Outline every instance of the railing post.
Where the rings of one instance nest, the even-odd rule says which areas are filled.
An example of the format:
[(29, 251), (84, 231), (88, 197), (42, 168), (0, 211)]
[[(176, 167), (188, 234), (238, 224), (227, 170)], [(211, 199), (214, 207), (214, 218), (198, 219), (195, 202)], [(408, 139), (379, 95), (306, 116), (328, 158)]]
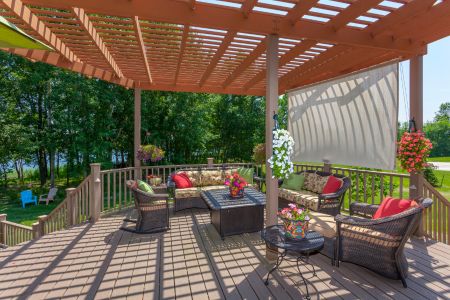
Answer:
[(6, 232), (4, 224), (3, 226), (3, 221), (6, 221), (7, 215), (8, 214), (0, 214), (0, 244), (6, 244)]
[(324, 164), (323, 169), (324, 172), (331, 173), (331, 164), (329, 160), (323, 160)]
[(101, 165), (98, 163), (94, 163), (90, 165), (91, 167), (91, 195), (89, 203), (90, 209), (90, 222), (96, 222), (100, 218), (101, 206), (101, 180), (100, 171)]
[(72, 192), (77, 189), (74, 188), (68, 188), (64, 191), (66, 191), (66, 198), (68, 202), (67, 205), (67, 216), (68, 226), (72, 226), (77, 224), (76, 223), (77, 204), (75, 200), (75, 198), (72, 193)]
[(45, 222), (47, 219), (47, 215), (43, 215), (38, 217), (37, 232), (38, 237), (41, 237), (45, 235)]
[(207, 161), (208, 167), (212, 167), (214, 163), (214, 158), (207, 158)]
[(39, 232), (39, 222), (36, 222), (32, 224), (32, 231), (33, 239), (36, 239), (40, 237)]

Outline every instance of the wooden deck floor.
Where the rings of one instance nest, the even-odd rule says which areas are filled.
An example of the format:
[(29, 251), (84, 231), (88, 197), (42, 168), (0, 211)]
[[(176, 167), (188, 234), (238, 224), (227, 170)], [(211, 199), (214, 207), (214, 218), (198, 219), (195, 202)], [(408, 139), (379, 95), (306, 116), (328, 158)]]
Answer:
[[(275, 272), (267, 288), (263, 283), (263, 277), (267, 274), (268, 266), (264, 258), (265, 247), (257, 234), (248, 234), (228, 238), (223, 242), (210, 224), (209, 215), (206, 211), (194, 210), (171, 216), (171, 230), (163, 234), (147, 235), (137, 235), (119, 230), (124, 213), (103, 218), (94, 225), (88, 224), (45, 236), (38, 240), (0, 251), (0, 299), (133, 299), (300, 299), (306, 293), (292, 262), (284, 262), (280, 272)], [(315, 255), (310, 259), (316, 266), (317, 276), (312, 278), (312, 270), (306, 267), (302, 269), (310, 283), (311, 299), (450, 299), (450, 246), (415, 239), (407, 245), (406, 251), (410, 267), (409, 288), (404, 289), (400, 282), (386, 279), (357, 266), (343, 263), (340, 268), (333, 268), (328, 258), (322, 255)]]

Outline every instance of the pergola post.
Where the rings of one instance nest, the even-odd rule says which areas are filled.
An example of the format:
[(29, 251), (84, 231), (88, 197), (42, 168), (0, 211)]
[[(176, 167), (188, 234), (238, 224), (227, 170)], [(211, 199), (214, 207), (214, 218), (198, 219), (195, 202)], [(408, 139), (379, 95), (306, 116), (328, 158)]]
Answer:
[[(266, 147), (266, 226), (268, 226), (277, 224), (278, 196), (278, 180), (272, 178), (272, 171), (267, 161), (272, 154), (273, 148), (273, 132), (272, 132), (274, 125), (273, 114), (278, 111), (278, 47), (278, 35), (272, 34), (267, 37), (266, 64), (266, 123), (265, 121), (266, 131), (265, 135)], [(269, 260), (275, 260), (278, 254), (272, 249), (266, 248), (266, 258)]]
[(141, 179), (142, 175), (141, 168), (140, 170), (141, 164), (140, 160), (137, 157), (137, 152), (141, 144), (141, 89), (139, 88), (135, 88), (134, 99), (134, 159), (135, 175), (135, 179)]
[[(410, 59), (410, 118), (414, 119), (416, 128), (418, 130), (423, 130), (423, 56), (416, 56)], [(423, 196), (423, 178), (421, 174), (415, 173), (411, 173), (410, 178), (409, 195), (410, 199), (417, 199)]]

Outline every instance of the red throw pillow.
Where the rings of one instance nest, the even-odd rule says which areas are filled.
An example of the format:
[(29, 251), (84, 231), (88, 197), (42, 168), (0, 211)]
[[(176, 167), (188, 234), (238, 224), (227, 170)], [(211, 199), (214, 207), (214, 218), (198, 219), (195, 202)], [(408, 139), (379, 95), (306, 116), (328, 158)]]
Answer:
[(382, 202), (381, 204), (373, 216), (372, 219), (377, 219), (394, 215), (402, 212), (405, 211), (410, 208), (418, 206), (417, 202), (413, 200), (403, 199), (399, 199), (391, 197), (386, 197)]
[(340, 179), (333, 176), (329, 176), (329, 177), (326, 184), (323, 189), (322, 194), (326, 194), (333, 193), (337, 192), (342, 186), (343, 185), (343, 181)]
[(172, 176), (172, 180), (175, 182), (176, 188), (181, 189), (193, 187), (193, 185), (186, 173), (180, 173)]

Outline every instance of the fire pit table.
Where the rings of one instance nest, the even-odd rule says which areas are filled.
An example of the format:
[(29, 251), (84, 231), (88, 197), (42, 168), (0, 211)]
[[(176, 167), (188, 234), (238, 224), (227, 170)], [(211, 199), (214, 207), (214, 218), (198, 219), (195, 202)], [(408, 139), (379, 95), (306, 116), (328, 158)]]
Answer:
[(227, 236), (260, 231), (263, 229), (264, 223), (264, 208), (266, 203), (265, 194), (258, 191), (252, 188), (246, 188), (242, 198), (233, 198), (229, 195), (229, 191), (227, 188), (204, 191), (201, 193), (201, 197), (210, 209), (211, 217), (211, 222), (223, 239)]

